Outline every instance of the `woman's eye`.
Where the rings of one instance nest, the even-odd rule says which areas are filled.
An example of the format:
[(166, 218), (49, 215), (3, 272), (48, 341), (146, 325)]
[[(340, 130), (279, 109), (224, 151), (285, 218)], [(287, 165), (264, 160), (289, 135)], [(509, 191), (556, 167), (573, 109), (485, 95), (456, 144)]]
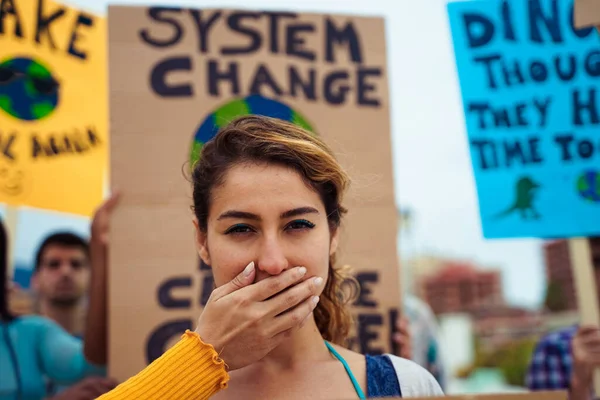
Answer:
[(240, 234), (249, 233), (253, 231), (252, 228), (246, 225), (241, 224), (239, 225), (235, 225), (229, 228), (225, 233), (226, 235), (231, 234)]
[(289, 223), (286, 228), (289, 229), (294, 230), (307, 229), (311, 229), (315, 227), (315, 226), (316, 225), (309, 221), (305, 220), (296, 220)]

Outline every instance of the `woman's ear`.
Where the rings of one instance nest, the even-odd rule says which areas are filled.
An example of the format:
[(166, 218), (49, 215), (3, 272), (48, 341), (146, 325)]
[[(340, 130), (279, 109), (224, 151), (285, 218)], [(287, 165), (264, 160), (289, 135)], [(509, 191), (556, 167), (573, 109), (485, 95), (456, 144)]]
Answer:
[(211, 265), (209, 252), (207, 245), (207, 234), (200, 229), (198, 220), (194, 216), (193, 221), (194, 228), (195, 244), (199, 255), (203, 262), (208, 265)]
[(334, 255), (336, 252), (338, 247), (339, 241), (339, 233), (340, 229), (339, 228), (335, 228), (332, 232), (331, 236), (330, 251), (330, 256)]

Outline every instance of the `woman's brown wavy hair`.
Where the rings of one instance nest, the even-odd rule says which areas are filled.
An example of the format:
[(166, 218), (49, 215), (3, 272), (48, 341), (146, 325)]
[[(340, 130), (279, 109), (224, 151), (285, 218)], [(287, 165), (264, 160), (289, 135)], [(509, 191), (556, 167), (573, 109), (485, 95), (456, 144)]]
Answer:
[[(219, 131), (215, 137), (204, 145), (192, 173), (194, 211), (199, 223), (199, 228), (206, 232), (208, 215), (211, 202), (211, 189), (223, 183), (228, 170), (235, 165), (248, 162), (277, 164), (289, 167), (297, 171), (307, 184), (319, 194), (324, 204), (331, 232), (339, 229), (342, 217), (347, 211), (342, 205), (342, 199), (350, 181), (348, 176), (336, 159), (330, 148), (318, 137), (298, 126), (281, 120), (260, 116), (251, 115), (238, 118)], [(346, 306), (357, 292), (356, 284), (344, 268), (336, 268), (334, 255), (330, 258), (327, 282), (314, 313), (317, 326), (324, 339), (337, 344), (345, 345), (352, 326), (352, 317)]]

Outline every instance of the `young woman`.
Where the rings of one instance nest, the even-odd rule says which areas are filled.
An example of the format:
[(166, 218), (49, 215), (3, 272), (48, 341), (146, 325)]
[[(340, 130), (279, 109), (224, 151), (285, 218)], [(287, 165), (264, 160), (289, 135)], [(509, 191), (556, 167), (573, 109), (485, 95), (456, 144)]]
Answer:
[[(305, 270), (305, 279), (319, 289), (313, 300), (316, 307), (304, 325), (258, 361), (231, 372), (227, 390), (217, 392), (214, 398), (225, 399), (306, 399), (345, 399), (390, 396), (413, 397), (443, 395), (439, 385), (427, 371), (410, 361), (393, 356), (365, 356), (343, 348), (352, 324), (346, 305), (350, 297), (343, 289), (344, 273), (334, 264), (342, 219), (346, 211), (342, 204), (343, 195), (349, 183), (348, 177), (324, 142), (297, 126), (278, 120), (256, 116), (245, 116), (231, 123), (205, 145), (193, 172), (193, 193), (197, 249), (202, 260), (211, 267), (218, 288), (235, 277), (248, 265), (255, 267), (257, 284), (302, 265)], [(152, 366), (134, 378), (136, 385), (160, 385), (144, 378), (144, 374), (158, 375), (159, 368), (170, 376), (176, 376), (186, 370), (180, 366), (193, 359), (205, 348), (201, 345), (187, 347), (185, 352), (167, 352), (157, 366)], [(255, 309), (256, 315), (274, 317), (271, 329), (277, 329), (290, 314), (283, 307), (269, 311), (264, 308)], [(188, 375), (170, 388), (170, 392), (187, 387), (188, 398), (205, 398), (203, 393), (195, 393), (190, 390), (195, 378)], [(279, 295), (293, 300), (298, 289), (293, 286)], [(126, 382), (121, 388), (125, 390), (132, 385)], [(252, 326), (241, 324), (246, 330)]]
[[(76, 384), (59, 395), (55, 399), (93, 399), (114, 388), (116, 384), (112, 379), (100, 378), (105, 374), (106, 350), (106, 260), (108, 221), (110, 212), (117, 202), (117, 197), (113, 196), (98, 209), (92, 224), (91, 252), (92, 274), (89, 313), (86, 326), (85, 345), (51, 320), (38, 316), (13, 316), (8, 307), (8, 273), (7, 261), (8, 237), (1, 218), (0, 225), (0, 400), (40, 400), (47, 397), (44, 376), (64, 385)], [(313, 307), (310, 299), (316, 290), (310, 282), (298, 283), (302, 276), (295, 269), (266, 281), (261, 285), (249, 285), (254, 281), (255, 271), (249, 267), (246, 274), (242, 273), (213, 293), (213, 297), (198, 323), (198, 329), (205, 341), (226, 350), (221, 355), (231, 368), (240, 368), (261, 358), (276, 346), (308, 316)], [(213, 393), (228, 378), (222, 362), (214, 362), (217, 356), (212, 346), (203, 344), (206, 348), (196, 359), (196, 372), (202, 371), (202, 364), (209, 373), (201, 377), (195, 372), (196, 393)], [(266, 327), (272, 325), (272, 318), (256, 318), (255, 308), (259, 301), (273, 296), (273, 302), (266, 307), (287, 308), (298, 305), (278, 336), (266, 335)], [(291, 285), (296, 285), (296, 297), (283, 299), (275, 294)], [(245, 303), (236, 308), (227, 305), (241, 302)], [(239, 325), (251, 325), (250, 329), (241, 330)], [(189, 344), (200, 343), (190, 336)], [(124, 399), (145, 397), (123, 396)], [(84, 380), (93, 374), (97, 377)], [(166, 398), (158, 393), (158, 398)]]

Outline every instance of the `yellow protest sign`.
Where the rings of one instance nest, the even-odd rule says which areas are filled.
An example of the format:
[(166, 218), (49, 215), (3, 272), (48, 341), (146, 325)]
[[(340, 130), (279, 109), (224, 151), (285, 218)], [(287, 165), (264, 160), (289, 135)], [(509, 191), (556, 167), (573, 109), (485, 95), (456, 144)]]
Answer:
[(107, 173), (108, 121), (106, 57), (106, 19), (101, 17), (47, 0), (0, 0), (0, 202), (15, 206), (22, 205), (90, 216), (103, 197), (103, 188)]

